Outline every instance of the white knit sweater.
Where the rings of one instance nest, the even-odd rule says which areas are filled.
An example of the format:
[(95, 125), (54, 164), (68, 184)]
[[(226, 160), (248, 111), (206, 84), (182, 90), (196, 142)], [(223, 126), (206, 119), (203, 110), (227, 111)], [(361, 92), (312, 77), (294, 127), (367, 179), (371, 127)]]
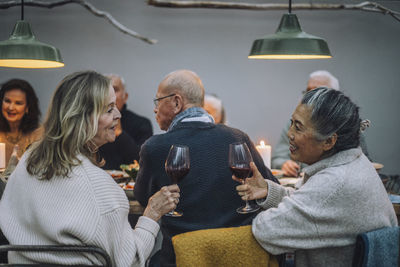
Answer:
[(365, 155), (357, 148), (340, 152), (305, 168), (305, 176), (302, 187), (295, 191), (267, 181), (269, 186), (268, 196), (263, 203), (258, 203), (268, 210), (260, 213), (253, 221), (252, 230), (255, 237), (264, 249), (273, 254), (279, 254), (295, 251), (296, 267), (309, 266), (339, 267), (351, 266), (357, 234), (384, 227), (397, 225), (396, 215), (382, 183), (374, 168)]
[[(38, 245), (53, 245), (57, 244), (82, 245), (92, 245), (102, 248), (110, 255), (114, 266), (144, 266), (145, 262), (152, 250), (159, 227), (156, 222), (146, 217), (140, 217), (134, 231), (128, 221), (129, 204), (125, 193), (106, 172), (92, 164), (86, 157), (80, 157), (82, 164), (73, 168), (70, 177), (54, 177), (49, 180), (40, 180), (28, 174), (26, 170), (26, 162), (27, 154), (25, 154), (10, 177), (0, 204), (0, 227), (11, 244)], [(49, 262), (67, 264), (86, 264), (99, 261), (92, 256), (73, 253), (64, 254), (44, 253), (26, 254), (11, 252), (9, 256), (10, 263)]]

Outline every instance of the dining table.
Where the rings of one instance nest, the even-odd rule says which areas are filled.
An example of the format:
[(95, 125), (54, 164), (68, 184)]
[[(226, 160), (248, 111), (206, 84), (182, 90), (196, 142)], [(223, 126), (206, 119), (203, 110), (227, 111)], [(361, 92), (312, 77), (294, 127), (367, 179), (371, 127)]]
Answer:
[[(128, 219), (132, 227), (135, 227), (139, 217), (142, 216), (145, 208), (136, 200), (133, 198), (129, 199), (129, 212)], [(294, 187), (294, 189), (301, 178), (302, 177), (287, 177), (283, 176), (283, 172), (279, 170), (273, 170), (273, 172), (283, 186)], [(396, 214), (399, 224), (400, 226), (400, 203), (396, 203), (392, 202), (394, 210)], [(378, 172), (382, 168), (376, 168)], [(387, 193), (393, 194), (393, 192), (389, 192)], [(399, 182), (400, 184), (400, 180), (399, 178)]]
[(138, 220), (141, 215), (142, 217), (145, 208), (136, 200), (129, 200), (129, 209), (128, 220), (130, 224), (132, 227), (133, 228), (135, 227)]
[(133, 189), (135, 183), (130, 181), (132, 181), (132, 180), (128, 174), (124, 171), (120, 170), (106, 170), (107, 173), (113, 178), (115, 182), (121, 186), (126, 194), (129, 202), (129, 211), (128, 218), (129, 222), (134, 229), (139, 217), (142, 216), (145, 208), (134, 198)]

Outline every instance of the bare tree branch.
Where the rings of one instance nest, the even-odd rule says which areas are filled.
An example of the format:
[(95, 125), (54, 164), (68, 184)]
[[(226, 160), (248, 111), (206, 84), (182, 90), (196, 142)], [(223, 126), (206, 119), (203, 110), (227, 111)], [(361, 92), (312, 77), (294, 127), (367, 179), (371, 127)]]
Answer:
[[(148, 4), (157, 7), (182, 8), (204, 8), (227, 9), (265, 10), (285, 10), (289, 8), (287, 4), (270, 3), (262, 4), (238, 2), (204, 1), (184, 1), (152, 0), (148, 0)], [(37, 7), (51, 8), (73, 3), (81, 5), (95, 15), (105, 19), (120, 31), (125, 34), (141, 40), (150, 44), (156, 44), (157, 40), (145, 37), (128, 28), (116, 20), (112, 15), (107, 12), (99, 10), (91, 4), (84, 0), (57, 0), (49, 2), (50, 1), (34, 0), (25, 0), (23, 5)], [(400, 12), (394, 11), (375, 2), (366, 1), (358, 4), (340, 4), (318, 3), (300, 3), (292, 4), (292, 10), (311, 10), (315, 9), (322, 10), (357, 10), (380, 13), (391, 16), (398, 21), (400, 21)], [(12, 7), (21, 5), (21, 1), (15, 0), (8, 1), (0, 1), (0, 9), (6, 9)]]
[[(139, 39), (150, 44), (154, 44), (157, 43), (157, 40), (148, 38), (143, 36), (132, 30), (123, 25), (119, 22), (110, 14), (104, 11), (99, 10), (91, 4), (84, 0), (59, 0), (50, 2), (46, 1), (34, 0), (25, 0), (23, 4), (27, 6), (40, 7), (51, 8), (73, 3), (78, 4), (84, 7), (96, 16), (104, 18), (115, 27), (120, 31), (126, 34)], [(4, 1), (0, 2), (0, 9), (6, 9), (12, 7), (21, 5), (21, 1), (11, 0), (13, 1)]]
[[(178, 8), (204, 8), (227, 9), (261, 10), (288, 10), (288, 4), (271, 3), (259, 4), (255, 3), (233, 2), (211, 1), (189, 1), (148, 0), (148, 5), (159, 7)], [(356, 10), (381, 13), (385, 15), (388, 14), (398, 21), (400, 21), (400, 12), (392, 10), (375, 2), (366, 1), (358, 4), (340, 4), (318, 3), (298, 3), (292, 4), (292, 10), (312, 10), (316, 9), (321, 10)]]

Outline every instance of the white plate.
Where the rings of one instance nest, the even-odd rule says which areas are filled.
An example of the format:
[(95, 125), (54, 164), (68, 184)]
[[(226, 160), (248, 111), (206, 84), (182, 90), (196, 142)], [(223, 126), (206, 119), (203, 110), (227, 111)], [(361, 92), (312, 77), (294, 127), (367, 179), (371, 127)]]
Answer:
[(284, 178), (280, 178), (279, 181), (282, 186), (289, 186), (294, 187), (295, 185), (301, 178), (290, 177), (286, 177)]
[(136, 182), (129, 182), (127, 186), (125, 183), (119, 183), (119, 186), (125, 190), (129, 190), (133, 191), (133, 190), (135, 183)]
[(277, 178), (279, 178), (283, 177), (284, 173), (282, 170), (278, 169), (271, 169), (272, 174)]
[(125, 183), (121, 183), (119, 184), (122, 189), (123, 189), (129, 200), (134, 200), (134, 193), (133, 188), (135, 184), (134, 182), (129, 182), (128, 184), (128, 188), (127, 185)]
[(383, 168), (384, 166), (384, 165), (380, 163), (372, 162), (373, 165), (376, 170), (379, 170)]
[(106, 172), (110, 174), (113, 178), (128, 178), (129, 176), (128, 174), (123, 171), (117, 170), (106, 170)]
[(123, 183), (128, 181), (129, 177), (130, 176), (126, 173), (122, 171), (118, 170), (106, 170), (107, 173), (113, 178), (116, 183)]

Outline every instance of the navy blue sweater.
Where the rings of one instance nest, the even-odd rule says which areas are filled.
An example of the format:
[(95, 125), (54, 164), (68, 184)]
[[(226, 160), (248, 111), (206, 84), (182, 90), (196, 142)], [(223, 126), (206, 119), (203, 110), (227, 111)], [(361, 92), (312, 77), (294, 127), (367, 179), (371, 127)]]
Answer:
[(134, 191), (135, 197), (143, 206), (147, 205), (148, 199), (162, 187), (171, 184), (171, 179), (166, 175), (164, 166), (171, 144), (189, 145), (190, 153), (190, 170), (188, 174), (178, 185), (181, 191), (181, 197), (176, 210), (184, 213), (182, 217), (174, 218), (164, 216), (161, 221), (161, 230), (164, 238), (161, 253), (161, 262), (163, 266), (175, 265), (175, 258), (171, 241), (172, 236), (185, 232), (203, 229), (238, 226), (250, 224), (256, 213), (243, 215), (236, 212), (237, 208), (244, 205), (235, 188), (239, 183), (233, 181), (228, 161), (229, 143), (246, 142), (252, 154), (253, 160), (261, 173), (265, 178), (277, 181), (270, 171), (264, 164), (254, 145), (246, 134), (241, 131), (224, 125), (200, 122), (185, 122), (177, 125), (173, 130), (163, 134), (153, 136), (145, 142), (141, 149), (140, 156), (140, 170), (136, 182)]

